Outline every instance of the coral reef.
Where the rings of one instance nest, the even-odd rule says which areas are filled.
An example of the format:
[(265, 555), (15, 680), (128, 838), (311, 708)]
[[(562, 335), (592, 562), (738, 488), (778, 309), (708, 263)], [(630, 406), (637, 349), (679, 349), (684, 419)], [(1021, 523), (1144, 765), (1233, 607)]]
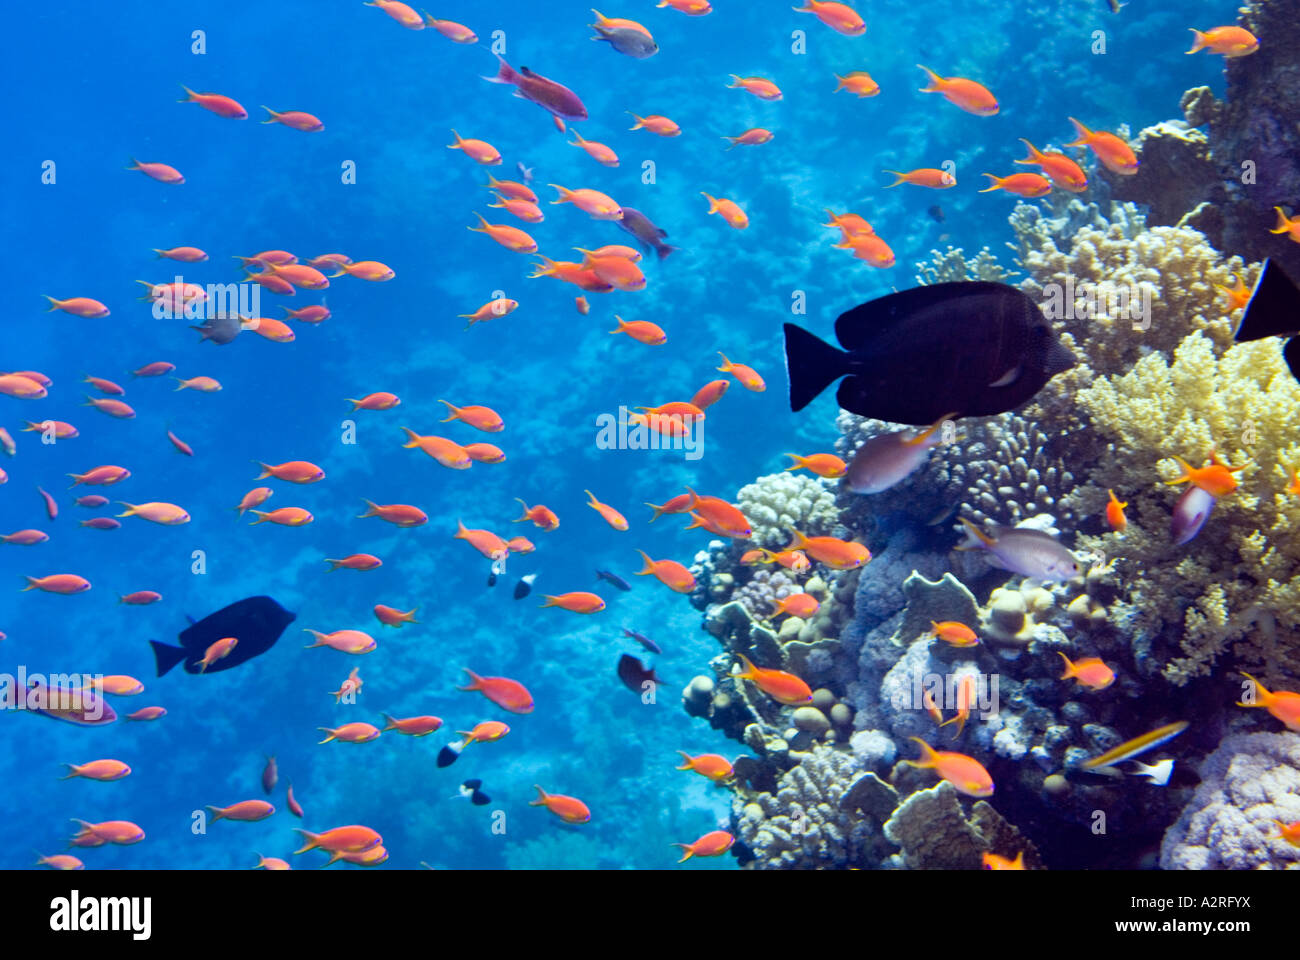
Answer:
[(986, 246), (974, 258), (967, 260), (964, 250), (950, 246), (943, 252), (932, 250), (930, 261), (917, 263), (916, 282), (921, 285), (972, 280), (996, 282), (1008, 282), (1017, 273), (1001, 266)]
[(1179, 819), (1167, 830), (1161, 847), (1160, 864), (1163, 869), (1300, 869), (1300, 849), (1279, 838), (1274, 819), (1289, 823), (1300, 818), (1300, 735), (1293, 733), (1254, 733), (1227, 737), (1200, 767), (1201, 782)]
[(1037, 849), (985, 801), (976, 801), (969, 819), (964, 814), (955, 788), (945, 781), (931, 788), (913, 793), (894, 812), (884, 826), (884, 836), (903, 850), (892, 858), (892, 865), (913, 869), (981, 869), (983, 853), (990, 852), (1012, 859), (1023, 852), (1025, 869), (1044, 869)]
[[(1262, 40), (1257, 52), (1225, 61), (1227, 82), (1226, 99), (1218, 102), (1204, 86), (1187, 91), (1181, 101), (1185, 122), (1165, 123), (1140, 134), (1142, 169), (1136, 177), (1121, 177), (1099, 170), (1101, 178), (1112, 183), (1115, 197), (1150, 204), (1153, 224), (1174, 224), (1196, 211), (1186, 220), (1205, 232), (1214, 246), (1253, 261), (1273, 256), (1293, 275), (1300, 274), (1300, 246), (1268, 233), (1275, 220), (1272, 207), (1295, 203), (1300, 194), (1300, 102), (1294, 95), (1297, 73), (1294, 52), (1300, 44), (1300, 0), (1256, 0), (1241, 8), (1240, 24)], [(1208, 126), (1208, 136), (1183, 128)]]
[(788, 527), (792, 526), (809, 535), (833, 535), (839, 524), (834, 495), (826, 483), (816, 478), (790, 472), (762, 476), (739, 490), (738, 505), (750, 523), (752, 531), (752, 544), (775, 550), (784, 547), (790, 540)]
[[(1152, 653), (1168, 681), (1178, 685), (1208, 672), (1232, 646), (1236, 662), (1248, 669), (1294, 676), (1300, 673), (1300, 650), (1279, 640), (1278, 631), (1300, 627), (1300, 545), (1295, 536), (1297, 512), (1294, 496), (1286, 492), (1291, 467), (1300, 461), (1300, 425), (1292, 414), (1300, 403), (1300, 388), (1284, 365), (1277, 342), (1267, 340), (1235, 345), (1218, 355), (1215, 344), (1206, 334), (1192, 334), (1179, 345), (1171, 359), (1156, 352), (1141, 359), (1123, 376), (1101, 377), (1079, 393), (1079, 404), (1096, 427), (1114, 437), (1124, 457), (1105, 459), (1094, 466), (1094, 487), (1075, 494), (1079, 512), (1100, 510), (1102, 488), (1113, 487), (1129, 500), (1129, 527), (1121, 541), (1112, 535), (1081, 535), (1080, 547), (1111, 552), (1126, 588), (1126, 600), (1133, 605), (1131, 628), (1155, 641)], [(1167, 530), (1174, 492), (1155, 482), (1178, 476), (1174, 456), (1201, 463), (1206, 451), (1216, 445), (1231, 464), (1248, 464), (1237, 492), (1222, 498), (1201, 535), (1183, 547), (1173, 545)]]

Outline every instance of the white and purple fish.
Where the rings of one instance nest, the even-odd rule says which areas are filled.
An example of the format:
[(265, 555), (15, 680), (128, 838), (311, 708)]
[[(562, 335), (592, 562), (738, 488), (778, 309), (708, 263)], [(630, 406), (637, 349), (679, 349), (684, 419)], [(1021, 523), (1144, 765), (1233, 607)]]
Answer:
[(1217, 501), (1215, 497), (1198, 486), (1191, 485), (1179, 498), (1173, 510), (1171, 521), (1171, 534), (1175, 545), (1184, 545), (1196, 537), (1207, 521)]
[(926, 461), (930, 449), (942, 442), (937, 432), (945, 421), (941, 420), (920, 434), (905, 430), (876, 435), (864, 442), (850, 461), (846, 473), (846, 482), (849, 490), (861, 494), (872, 494), (882, 492), (896, 485), (917, 470)]
[(1079, 562), (1071, 552), (1051, 535), (1043, 531), (1026, 527), (1006, 527), (995, 525), (993, 535), (984, 533), (962, 517), (961, 523), (965, 526), (970, 538), (957, 548), (962, 550), (977, 549), (986, 551), (986, 558), (991, 565), (1027, 577), (1046, 582), (1068, 580), (1080, 576), (1081, 570)]

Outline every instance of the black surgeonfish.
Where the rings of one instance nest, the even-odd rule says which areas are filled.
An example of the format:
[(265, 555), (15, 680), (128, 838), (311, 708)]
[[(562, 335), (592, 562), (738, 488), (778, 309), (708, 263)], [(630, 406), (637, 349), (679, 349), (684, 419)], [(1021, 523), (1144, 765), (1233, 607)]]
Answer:
[(839, 407), (860, 415), (902, 424), (928, 425), (955, 412), (955, 417), (993, 415), (1016, 409), (1033, 398), (1052, 376), (1074, 366), (1075, 358), (1059, 341), (1050, 323), (1028, 295), (1009, 285), (980, 280), (922, 286), (869, 301), (838, 316), (834, 329), (842, 351), (793, 324), (785, 324), (785, 353), (792, 411), (803, 409), (835, 380), (845, 377), (837, 392)]
[(234, 636), (239, 642), (228, 655), (215, 661), (202, 672), (210, 674), (233, 668), (269, 650), (277, 641), (285, 629), (295, 618), (295, 614), (286, 610), (270, 597), (258, 596), (238, 601), (192, 624), (179, 634), (180, 647), (150, 640), (156, 658), (157, 676), (161, 677), (183, 661), (185, 673), (200, 674), (199, 664), (209, 646), (220, 639)]
[(1234, 335), (1236, 342), (1246, 342), (1274, 336), (1288, 337), (1283, 350), (1283, 357), (1293, 377), (1300, 383), (1300, 317), (1300, 290), (1282, 268), (1271, 260), (1267, 259)]
[(624, 653), (620, 658), (617, 667), (617, 672), (620, 679), (629, 689), (636, 693), (644, 693), (647, 681), (662, 685), (663, 681), (656, 674), (652, 667), (647, 667), (640, 659)]

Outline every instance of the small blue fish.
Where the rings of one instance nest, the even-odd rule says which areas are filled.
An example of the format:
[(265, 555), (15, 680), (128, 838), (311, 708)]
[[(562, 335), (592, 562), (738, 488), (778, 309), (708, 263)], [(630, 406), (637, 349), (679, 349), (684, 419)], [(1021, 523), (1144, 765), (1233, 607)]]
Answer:
[(596, 575), (598, 580), (604, 580), (620, 590), (627, 591), (631, 590), (630, 584), (626, 581), (612, 572), (603, 570), (597, 570)]
[(629, 638), (634, 639), (639, 643), (647, 650), (653, 653), (658, 654), (662, 653), (661, 648), (655, 643), (644, 635), (626, 628), (623, 628), (624, 635)]

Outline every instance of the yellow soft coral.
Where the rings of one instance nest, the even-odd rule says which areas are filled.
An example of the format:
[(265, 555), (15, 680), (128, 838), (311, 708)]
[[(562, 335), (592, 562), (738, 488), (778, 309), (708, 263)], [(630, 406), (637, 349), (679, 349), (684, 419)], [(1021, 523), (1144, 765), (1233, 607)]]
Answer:
[[(1287, 492), (1290, 465), (1300, 457), (1300, 388), (1282, 360), (1279, 340), (1235, 344), (1220, 351), (1208, 334), (1194, 333), (1182, 339), (1171, 361), (1162, 353), (1147, 354), (1122, 376), (1100, 377), (1077, 395), (1080, 411), (1115, 441), (1113, 456), (1099, 463), (1090, 478), (1098, 488), (1115, 487), (1131, 499), (1129, 528), (1124, 538), (1080, 536), (1080, 545), (1117, 556), (1135, 608), (1134, 628), (1150, 633), (1179, 631), (1178, 643), (1184, 655), (1164, 665), (1164, 676), (1179, 686), (1195, 675), (1207, 675), (1230, 644), (1239, 663), (1300, 673), (1300, 647), (1278, 641), (1276, 627), (1300, 628), (1300, 541), (1294, 536), (1300, 511), (1300, 498)], [(1214, 445), (1229, 463), (1248, 463), (1239, 490), (1220, 500), (1200, 537), (1180, 548), (1169, 537), (1169, 514), (1175, 494), (1157, 483), (1179, 475), (1175, 455), (1199, 463)]]

